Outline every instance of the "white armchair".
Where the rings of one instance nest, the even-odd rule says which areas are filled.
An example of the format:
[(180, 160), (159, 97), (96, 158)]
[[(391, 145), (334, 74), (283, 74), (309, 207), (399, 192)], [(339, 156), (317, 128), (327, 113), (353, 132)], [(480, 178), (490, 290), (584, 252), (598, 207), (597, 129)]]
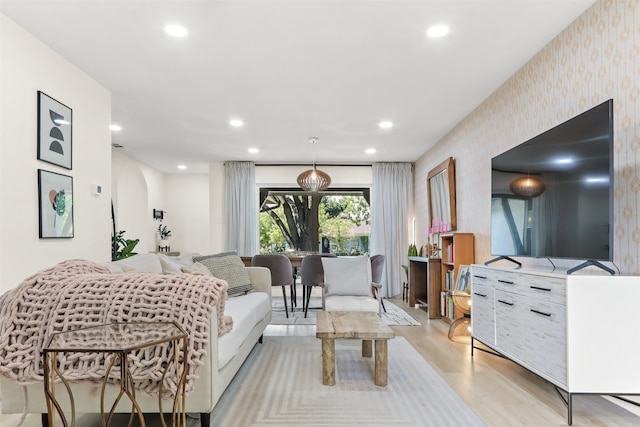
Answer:
[(322, 258), (322, 264), (324, 272), (323, 301), (323, 310), (328, 311), (359, 311), (372, 312), (380, 314), (381, 307), (380, 302), (375, 296), (372, 280), (371, 265), (370, 259), (365, 256), (352, 257)]

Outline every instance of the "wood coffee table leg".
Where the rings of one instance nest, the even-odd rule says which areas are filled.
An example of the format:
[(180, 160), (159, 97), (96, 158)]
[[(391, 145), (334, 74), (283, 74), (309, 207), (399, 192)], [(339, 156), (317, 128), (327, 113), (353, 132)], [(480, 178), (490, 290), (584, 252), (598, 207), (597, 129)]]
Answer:
[(362, 340), (362, 357), (371, 357), (372, 355), (372, 340)]
[(331, 386), (335, 385), (335, 340), (331, 339), (322, 339), (322, 350), (323, 372), (323, 385)]
[(374, 381), (375, 385), (380, 386), (386, 386), (388, 381), (387, 369), (388, 365), (387, 354), (387, 340), (375, 340), (375, 376)]

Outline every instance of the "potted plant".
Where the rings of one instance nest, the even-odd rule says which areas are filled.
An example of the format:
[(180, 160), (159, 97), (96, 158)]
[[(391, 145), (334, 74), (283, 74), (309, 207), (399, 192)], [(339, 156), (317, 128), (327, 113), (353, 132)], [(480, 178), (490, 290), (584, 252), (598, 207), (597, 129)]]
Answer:
[(167, 227), (160, 224), (158, 228), (158, 235), (159, 239), (158, 246), (161, 248), (169, 247), (170, 245), (170, 240), (171, 232)]
[(124, 236), (125, 231), (121, 230), (114, 235), (112, 235), (112, 261), (123, 259), (138, 254), (134, 250), (135, 246), (139, 243), (139, 239), (126, 239)]

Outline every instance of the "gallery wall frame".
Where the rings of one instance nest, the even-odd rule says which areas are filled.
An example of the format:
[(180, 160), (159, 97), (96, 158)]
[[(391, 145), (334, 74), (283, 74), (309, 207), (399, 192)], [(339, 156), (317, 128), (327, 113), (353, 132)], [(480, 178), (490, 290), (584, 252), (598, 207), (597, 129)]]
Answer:
[(39, 218), (39, 238), (74, 238), (73, 196), (73, 177), (56, 173), (40, 169), (38, 169)]
[(38, 114), (37, 125), (38, 129), (37, 154), (37, 159), (71, 170), (72, 168), (72, 138), (73, 134), (72, 129), (73, 124), (72, 113), (72, 109), (41, 91), (37, 91), (38, 103)]

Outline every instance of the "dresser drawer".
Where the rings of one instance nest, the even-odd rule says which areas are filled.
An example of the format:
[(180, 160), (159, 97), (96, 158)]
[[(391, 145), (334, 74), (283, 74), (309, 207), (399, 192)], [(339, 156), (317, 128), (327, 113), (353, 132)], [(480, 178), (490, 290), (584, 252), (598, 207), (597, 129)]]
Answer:
[(523, 297), (515, 293), (502, 291), (495, 289), (495, 299), (496, 345), (500, 350), (504, 354), (519, 361), (523, 361), (525, 351), (524, 347), (525, 339), (525, 335), (524, 320), (522, 315), (524, 308)]
[(499, 271), (495, 276), (494, 281), (494, 285), (497, 290), (501, 290), (507, 292), (511, 292), (520, 294), (524, 294), (526, 291), (525, 285), (522, 280), (522, 275), (514, 272), (504, 271)]
[(473, 337), (479, 339), (487, 344), (495, 345), (495, 322), (494, 299), (494, 290), (492, 286), (473, 279), (472, 280), (471, 300), (472, 302), (471, 319), (472, 333)]
[(541, 300), (555, 303), (556, 304), (566, 305), (566, 281), (562, 279), (554, 277), (528, 274), (529, 275), (521, 275), (520, 283), (524, 292), (524, 295)]
[(473, 265), (471, 268), (471, 276), (473, 282), (482, 283), (494, 283), (496, 275), (497, 272), (495, 270), (482, 267), (481, 266)]
[(525, 360), (529, 366), (539, 372), (545, 374), (564, 386), (567, 381), (567, 348), (566, 325), (566, 306), (542, 301), (536, 299), (526, 298), (525, 303), (525, 310), (523, 318), (527, 325), (526, 333)]

